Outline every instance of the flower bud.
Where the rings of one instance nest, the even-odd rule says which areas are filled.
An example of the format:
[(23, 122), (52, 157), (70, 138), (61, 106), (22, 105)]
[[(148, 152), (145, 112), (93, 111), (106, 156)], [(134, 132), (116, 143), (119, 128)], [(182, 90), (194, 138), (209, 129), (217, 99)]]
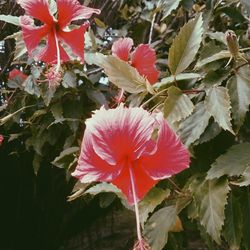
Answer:
[(234, 58), (237, 58), (239, 55), (239, 46), (238, 42), (237, 37), (234, 31), (230, 30), (227, 30), (225, 34), (225, 38), (227, 43), (228, 49)]

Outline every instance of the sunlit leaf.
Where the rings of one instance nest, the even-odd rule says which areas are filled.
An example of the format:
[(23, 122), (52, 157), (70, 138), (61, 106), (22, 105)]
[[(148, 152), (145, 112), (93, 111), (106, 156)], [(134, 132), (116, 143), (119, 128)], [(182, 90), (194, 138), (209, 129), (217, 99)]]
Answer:
[(249, 109), (250, 101), (250, 68), (249, 66), (245, 66), (243, 67), (242, 67), (237, 71), (235, 76), (231, 77), (229, 81), (227, 86), (229, 90), (229, 94), (231, 99), (232, 105), (232, 116), (234, 120), (234, 124), (236, 125), (238, 131), (242, 125), (244, 121), (246, 113)]
[(242, 174), (240, 179), (236, 182), (233, 182), (233, 184), (235, 184), (239, 186), (249, 186), (250, 184), (250, 164), (249, 162), (248, 166)]
[(230, 100), (227, 88), (214, 86), (214, 87), (208, 89), (206, 93), (205, 104), (207, 110), (214, 118), (217, 123), (225, 130), (227, 130), (234, 134), (231, 124), (230, 109), (231, 109)]
[(183, 26), (171, 45), (169, 52), (169, 66), (170, 70), (173, 75), (176, 75), (184, 71), (192, 62), (200, 46), (200, 44), (202, 40), (202, 35), (203, 31), (202, 24), (203, 23), (202, 19), (202, 15), (198, 15), (195, 19), (193, 19)]
[(180, 2), (180, 0), (170, 0), (166, 1), (162, 0), (158, 2), (158, 6), (162, 11), (162, 16), (161, 21), (162, 21), (168, 16), (172, 13), (171, 12), (177, 8)]
[(153, 214), (145, 225), (144, 234), (152, 250), (160, 250), (164, 247), (167, 242), (168, 238), (168, 233), (175, 224), (176, 223), (177, 213), (175, 205), (162, 208)]
[(69, 88), (70, 87), (75, 88), (76, 86), (76, 75), (71, 71), (66, 71), (63, 77), (62, 84), (65, 88)]
[(194, 112), (181, 123), (178, 132), (182, 140), (185, 144), (187, 146), (189, 146), (198, 139), (205, 130), (208, 125), (209, 121), (209, 120), (211, 116), (206, 110), (203, 102), (197, 103), (194, 109)]
[(185, 118), (190, 115), (193, 111), (194, 110), (194, 106), (192, 102), (187, 95), (183, 94), (181, 90), (177, 87), (171, 86), (168, 90), (168, 96), (165, 101), (164, 104), (164, 116), (168, 121), (173, 123), (174, 122), (179, 121)]
[(20, 24), (19, 21), (19, 17), (10, 15), (0, 15), (0, 21), (2, 21), (13, 24), (17, 26), (21, 25)]
[(221, 155), (216, 159), (215, 163), (213, 163), (211, 168), (208, 172), (207, 175), (207, 179), (211, 179), (218, 178), (224, 175), (233, 176), (238, 176), (242, 174), (246, 168), (249, 163), (250, 165), (250, 143), (246, 142), (241, 144), (235, 145), (228, 149), (228, 150), (225, 154)]

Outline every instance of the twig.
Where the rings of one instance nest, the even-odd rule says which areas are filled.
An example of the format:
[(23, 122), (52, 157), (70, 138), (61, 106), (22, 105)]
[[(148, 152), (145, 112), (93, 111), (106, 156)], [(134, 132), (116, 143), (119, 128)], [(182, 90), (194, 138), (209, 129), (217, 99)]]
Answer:
[(154, 24), (156, 16), (156, 11), (153, 15), (151, 23), (150, 31), (149, 36), (148, 44), (151, 44), (153, 32)]

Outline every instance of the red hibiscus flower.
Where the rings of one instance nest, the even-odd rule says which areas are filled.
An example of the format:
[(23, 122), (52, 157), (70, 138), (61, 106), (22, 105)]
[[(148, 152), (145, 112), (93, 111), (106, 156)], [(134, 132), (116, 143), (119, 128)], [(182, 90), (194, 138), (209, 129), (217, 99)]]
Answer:
[(1, 146), (4, 140), (3, 134), (2, 136), (0, 133), (0, 146)]
[[(149, 190), (161, 179), (167, 178), (187, 168), (189, 164), (189, 155), (187, 150), (175, 134), (169, 127), (161, 114), (154, 115), (141, 108), (127, 108), (121, 105), (116, 108), (107, 110), (102, 108), (94, 113), (93, 117), (86, 121), (86, 127), (77, 168), (72, 174), (83, 182), (101, 181), (110, 182), (117, 186), (126, 196), (131, 205), (142, 199)], [(152, 139), (152, 133), (158, 129), (158, 138), (156, 141)], [(136, 189), (133, 193), (133, 185)]]
[[(70, 47), (75, 55), (79, 57), (83, 62), (84, 58), (84, 34), (89, 24), (85, 23), (78, 28), (71, 30), (67, 27), (72, 21), (90, 18), (93, 13), (99, 14), (101, 10), (86, 7), (81, 5), (77, 0), (57, 0), (57, 20), (50, 12), (48, 2), (47, 0), (19, 0), (18, 2), (25, 11), (27, 15), (21, 16), (20, 19), (20, 23), (22, 28), (23, 38), (30, 56), (38, 46), (41, 40), (46, 37), (47, 39), (46, 46), (36, 54), (35, 59), (44, 61), (48, 63), (56, 63), (60, 66), (60, 61), (66, 61), (71, 60), (61, 44), (62, 43)], [(40, 26), (35, 26), (32, 17), (39, 20), (44, 24)]]
[(156, 61), (156, 57), (155, 50), (154, 50), (147, 44), (140, 44), (131, 54), (130, 52), (133, 45), (133, 40), (130, 38), (121, 38), (114, 42), (114, 43), (112, 47), (112, 55), (116, 56), (122, 60), (129, 62), (132, 66), (136, 68), (139, 73), (143, 76), (147, 78), (148, 81), (152, 84), (153, 84), (158, 80), (159, 74), (160, 72), (156, 69), (155, 65)]
[(9, 72), (9, 80), (13, 80), (14, 78), (19, 77), (23, 82), (28, 76), (26, 75), (21, 71), (15, 68), (13, 69)]

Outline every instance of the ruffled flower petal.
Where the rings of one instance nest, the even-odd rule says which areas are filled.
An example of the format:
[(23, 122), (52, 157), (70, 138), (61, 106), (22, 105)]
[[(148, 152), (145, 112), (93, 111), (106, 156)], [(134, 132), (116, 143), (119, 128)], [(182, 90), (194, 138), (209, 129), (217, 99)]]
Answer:
[(111, 182), (115, 185), (124, 193), (127, 198), (130, 205), (133, 205), (134, 203), (133, 195), (132, 190), (132, 185), (130, 175), (129, 168), (132, 167), (133, 174), (136, 191), (137, 201), (140, 201), (146, 194), (158, 181), (153, 179), (145, 173), (144, 169), (142, 168), (141, 163), (140, 161), (135, 161), (132, 166), (128, 166), (124, 167), (120, 175), (114, 180)]
[(146, 173), (152, 178), (156, 180), (161, 179), (167, 178), (171, 176), (180, 172), (189, 167), (190, 159), (188, 151), (173, 131), (171, 130), (161, 114), (159, 114), (158, 119), (160, 126), (157, 143), (157, 149), (155, 153), (151, 155), (141, 157), (142, 162), (142, 166)]
[(82, 62), (84, 61), (84, 36), (85, 32), (89, 25), (87, 22), (86, 24), (84, 24), (79, 28), (68, 32), (62, 31), (60, 31), (57, 33), (60, 40), (61, 40), (70, 47), (75, 55), (80, 57)]
[(122, 105), (115, 109), (106, 110), (103, 108), (96, 112), (91, 119), (87, 120), (86, 124), (93, 135), (93, 141), (95, 152), (104, 160), (113, 165), (118, 164), (124, 157), (133, 160), (138, 159), (145, 149), (153, 131), (155, 122), (148, 112), (140, 108), (127, 108)]
[[(55, 36), (53, 32), (48, 33), (48, 37), (46, 47), (41, 50), (40, 53), (35, 56), (36, 60), (41, 60), (48, 63), (57, 63), (57, 52)], [(70, 59), (69, 57), (61, 45), (58, 43), (60, 51), (60, 58), (61, 62), (69, 61)]]
[(112, 48), (112, 55), (116, 56), (122, 60), (127, 61), (129, 60), (129, 54), (131, 49), (133, 45), (133, 40), (130, 38), (119, 38), (118, 40), (113, 43)]
[(157, 81), (159, 76), (159, 72), (156, 68), (155, 66), (156, 60), (156, 56), (155, 52), (149, 45), (145, 44), (141, 44), (135, 49), (131, 55), (131, 65), (136, 68), (141, 75), (146, 77), (148, 81), (152, 84), (153, 84)]
[(114, 166), (109, 164), (98, 156), (95, 152), (93, 147), (93, 141), (91, 132), (87, 129), (86, 129), (83, 140), (81, 148), (81, 151), (76, 170), (71, 175), (81, 180), (81, 182), (86, 183), (96, 181), (102, 181), (109, 182), (116, 178), (120, 173), (122, 169), (123, 166), (121, 165)]
[(49, 31), (49, 29), (48, 25), (38, 26), (34, 26), (33, 21), (34, 20), (27, 16), (22, 16), (19, 18), (22, 29), (22, 33), (25, 44), (29, 54), (31, 55), (33, 51), (38, 45), (42, 38), (46, 36)]
[(54, 20), (53, 16), (50, 14), (49, 10), (48, 1), (46, 0), (18, 0), (18, 2), (25, 11), (27, 15), (31, 16), (38, 19), (44, 23), (48, 24), (49, 25), (53, 24)]
[(94, 13), (96, 14), (100, 14), (101, 11), (98, 9), (90, 8), (82, 5), (76, 0), (57, 0), (58, 18), (58, 22), (61, 28), (63, 28), (67, 25), (71, 23), (73, 21), (81, 19), (87, 19), (91, 17)]

